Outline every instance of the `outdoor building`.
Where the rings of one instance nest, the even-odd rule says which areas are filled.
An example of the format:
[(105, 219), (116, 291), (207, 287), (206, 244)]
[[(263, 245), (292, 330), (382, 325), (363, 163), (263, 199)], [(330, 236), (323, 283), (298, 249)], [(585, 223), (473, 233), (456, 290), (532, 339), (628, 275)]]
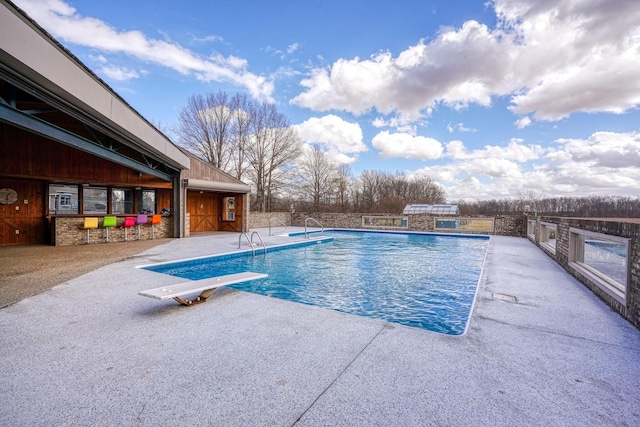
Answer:
[(249, 186), (185, 152), (175, 145), (73, 55), (12, 3), (0, 0), (0, 138), (0, 245), (43, 243), (59, 245), (107, 241), (109, 230), (82, 231), (84, 217), (97, 217), (103, 225), (105, 216), (115, 216), (117, 224), (111, 231), (111, 240), (127, 239), (122, 227), (133, 216), (150, 219), (153, 214), (160, 215), (153, 230), (144, 224), (138, 227), (138, 238), (167, 237), (185, 237), (191, 232), (224, 230), (243, 231), (247, 223)]
[(444, 215), (459, 215), (459, 206), (456, 204), (409, 204), (404, 207), (403, 213), (404, 215), (411, 214), (421, 214)]

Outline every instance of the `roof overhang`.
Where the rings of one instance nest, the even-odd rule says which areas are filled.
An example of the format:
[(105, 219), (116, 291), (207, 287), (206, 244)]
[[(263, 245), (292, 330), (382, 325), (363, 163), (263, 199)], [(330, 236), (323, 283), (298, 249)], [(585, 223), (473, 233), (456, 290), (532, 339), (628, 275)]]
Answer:
[(89, 125), (97, 127), (114, 136), (123, 143), (147, 153), (177, 170), (190, 168), (190, 160), (182, 151), (131, 107), (101, 80), (22, 12), (10, 3), (0, 0), (0, 72), (15, 85)]
[(185, 179), (185, 185), (188, 190), (218, 191), (221, 192), (248, 193), (250, 192), (250, 188), (247, 184), (213, 181), (204, 180), (198, 179)]

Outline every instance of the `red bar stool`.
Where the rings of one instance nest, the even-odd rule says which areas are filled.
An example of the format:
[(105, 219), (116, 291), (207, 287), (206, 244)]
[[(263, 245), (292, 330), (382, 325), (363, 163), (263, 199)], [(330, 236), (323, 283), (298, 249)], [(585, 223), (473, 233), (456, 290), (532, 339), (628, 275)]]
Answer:
[(125, 217), (125, 222), (120, 226), (123, 227), (125, 232), (125, 241), (127, 241), (127, 229), (136, 225), (136, 218), (134, 217)]

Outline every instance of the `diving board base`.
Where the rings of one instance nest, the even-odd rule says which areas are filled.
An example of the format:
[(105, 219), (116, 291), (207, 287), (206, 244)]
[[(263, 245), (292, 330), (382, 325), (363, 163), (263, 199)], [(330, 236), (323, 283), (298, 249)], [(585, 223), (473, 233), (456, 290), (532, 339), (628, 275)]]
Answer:
[[(232, 284), (253, 280), (260, 279), (268, 277), (268, 274), (249, 272), (238, 273), (198, 280), (190, 281), (144, 291), (140, 291), (139, 295), (148, 297), (160, 300), (173, 299), (182, 305), (190, 306), (204, 302), (220, 287)], [(197, 292), (201, 292), (199, 296), (192, 300), (183, 298), (183, 297)]]

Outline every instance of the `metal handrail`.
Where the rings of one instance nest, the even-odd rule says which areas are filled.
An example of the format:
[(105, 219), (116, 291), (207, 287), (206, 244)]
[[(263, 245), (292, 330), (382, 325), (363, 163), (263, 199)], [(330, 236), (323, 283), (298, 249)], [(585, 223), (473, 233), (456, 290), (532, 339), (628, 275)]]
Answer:
[(271, 229), (271, 220), (274, 219), (278, 221), (285, 227), (285, 232), (287, 228), (287, 227), (286, 223), (281, 220), (280, 218), (276, 217), (271, 217), (269, 220), (269, 236), (273, 235), (272, 234)]
[(255, 252), (256, 250), (253, 241), (253, 236), (256, 234), (264, 250), (264, 254), (266, 255), (266, 246), (263, 241), (261, 237), (257, 231), (253, 231), (250, 238), (247, 232), (242, 232), (239, 236), (238, 245), (238, 249), (242, 248), (241, 247), (241, 242), (242, 236), (245, 236), (252, 250), (252, 256), (255, 256)]
[(315, 219), (311, 217), (309, 217), (305, 219), (305, 239), (308, 239), (307, 228), (308, 221), (313, 221), (320, 226), (322, 231), (320, 232), (324, 232), (324, 228), (322, 224), (320, 223)]
[[(266, 246), (263, 241), (260, 235), (257, 231), (253, 231), (255, 232), (252, 232), (250, 242), (253, 248), (253, 239), (254, 235), (256, 235), (260, 241), (264, 250), (264, 252), (265, 256), (267, 252), (266, 250)], [(253, 254), (255, 257), (255, 248)]]
[(248, 242), (250, 247), (252, 248), (252, 253), (254, 257), (255, 255), (255, 249), (250, 239), (248, 234), (245, 232), (241, 232), (241, 233), (239, 236), (238, 245), (238, 249), (242, 248), (241, 247), (241, 242), (242, 236), (245, 236)]

